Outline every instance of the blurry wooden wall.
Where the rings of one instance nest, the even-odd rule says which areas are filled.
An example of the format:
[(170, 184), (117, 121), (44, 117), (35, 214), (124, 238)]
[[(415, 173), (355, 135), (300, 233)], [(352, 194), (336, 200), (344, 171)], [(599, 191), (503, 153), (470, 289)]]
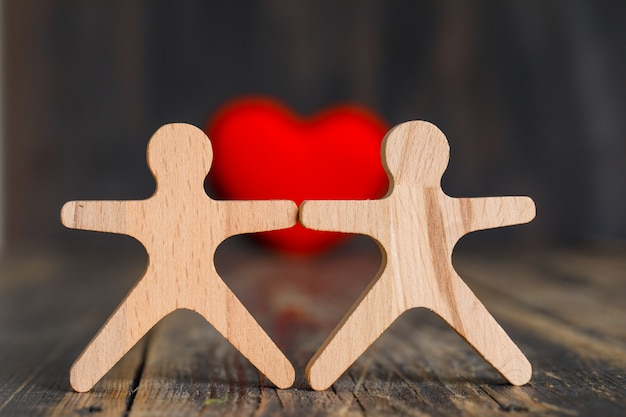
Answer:
[(224, 102), (245, 94), (264, 94), (279, 98), (302, 114), (310, 114), (338, 102), (349, 101), (365, 105), (380, 113), (391, 125), (415, 118), (434, 122), (447, 134), (452, 146), (451, 165), (444, 179), (444, 190), (455, 196), (526, 194), (536, 199), (539, 215), (535, 223), (513, 232), (531, 242), (561, 242), (591, 236), (626, 239), (626, 2), (562, 1), (349, 1), (333, 2), (276, 0), (260, 2), (162, 1), (6, 0), (5, 5), (5, 86), (7, 174), (7, 230), (9, 243), (26, 239), (73, 239), (57, 221), (62, 202), (72, 199), (118, 199), (149, 197), (154, 185), (145, 164), (145, 146), (151, 134), (162, 124), (179, 120), (202, 126), (209, 115)]

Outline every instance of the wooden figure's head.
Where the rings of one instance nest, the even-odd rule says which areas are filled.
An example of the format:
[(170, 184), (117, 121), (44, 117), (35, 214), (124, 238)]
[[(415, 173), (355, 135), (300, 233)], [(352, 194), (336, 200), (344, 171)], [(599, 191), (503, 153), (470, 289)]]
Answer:
[(162, 185), (166, 183), (197, 182), (202, 185), (211, 167), (213, 156), (211, 142), (202, 130), (190, 124), (179, 123), (164, 125), (156, 131), (150, 140), (147, 150), (147, 156), (148, 164), (158, 184)]
[(441, 178), (449, 162), (449, 144), (444, 134), (433, 124), (423, 121), (410, 121), (398, 125), (391, 129), (386, 136), (383, 143), (383, 163), (388, 173), (392, 185), (411, 184), (422, 187), (440, 187)]

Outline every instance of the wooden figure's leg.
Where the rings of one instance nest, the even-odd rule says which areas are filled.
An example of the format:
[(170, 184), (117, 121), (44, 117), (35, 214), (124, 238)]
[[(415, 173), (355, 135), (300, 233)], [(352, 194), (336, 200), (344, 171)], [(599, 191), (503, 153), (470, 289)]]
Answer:
[(221, 279), (213, 280), (210, 290), (210, 302), (202, 302), (192, 308), (204, 317), (245, 357), (274, 384), (280, 388), (289, 388), (295, 380), (295, 370), (289, 361), (240, 301), (236, 297)]
[(325, 390), (331, 386), (399, 316), (404, 310), (395, 302), (391, 280), (378, 279), (365, 290), (359, 299), (332, 332), (307, 365), (306, 374), (308, 381), (312, 388), (316, 390)]
[[(524, 355), (466, 284), (455, 274), (452, 287), (453, 291), (452, 297), (441, 298), (438, 306), (432, 309), (463, 337), (483, 358), (497, 370), (512, 384), (520, 386), (528, 383), (532, 375), (532, 368), (530, 363)], [(442, 300), (446, 304), (441, 304)]]
[(164, 316), (173, 311), (172, 303), (163, 298), (157, 299), (158, 291), (154, 291), (145, 275), (131, 291), (89, 344), (73, 365), (70, 372), (70, 383), (77, 392), (85, 392), (89, 390)]

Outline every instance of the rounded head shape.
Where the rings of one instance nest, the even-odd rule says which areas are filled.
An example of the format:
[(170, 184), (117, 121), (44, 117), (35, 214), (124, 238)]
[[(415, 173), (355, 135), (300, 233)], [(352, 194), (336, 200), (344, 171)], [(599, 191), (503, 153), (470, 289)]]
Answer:
[(383, 143), (383, 162), (393, 184), (417, 184), (421, 186), (439, 186), (444, 172), (449, 162), (449, 144), (443, 133), (433, 124), (423, 121), (409, 121), (396, 126), (387, 133)]
[(213, 156), (210, 140), (201, 129), (189, 124), (179, 123), (164, 125), (156, 131), (150, 140), (147, 150), (147, 156), (148, 164), (157, 181), (161, 183), (169, 181), (198, 181), (203, 182), (211, 167)]

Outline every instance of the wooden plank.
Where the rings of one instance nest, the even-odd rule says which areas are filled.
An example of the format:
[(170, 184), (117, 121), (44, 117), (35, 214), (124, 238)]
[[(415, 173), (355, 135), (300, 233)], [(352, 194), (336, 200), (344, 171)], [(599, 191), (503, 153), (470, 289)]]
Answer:
[[(625, 402), (626, 394), (622, 386), (625, 364), (619, 358), (624, 356), (624, 349), (619, 346), (603, 345), (602, 341), (574, 329), (563, 329), (563, 324), (549, 314), (548, 299), (545, 311), (533, 314), (534, 309), (496, 291), (490, 291), (488, 287), (480, 287), (478, 292), (484, 297), (487, 306), (511, 333), (535, 366), (534, 377), (529, 386), (516, 388), (501, 384), (496, 375), (490, 374), (487, 366), (457, 337), (453, 337), (445, 326), (434, 334), (433, 329), (424, 328), (421, 321), (427, 317), (402, 318), (394, 324), (403, 336), (392, 340), (393, 328), (371, 347), (380, 353), (374, 356), (374, 364), (384, 358), (386, 352), (396, 352), (398, 367), (422, 398), (428, 398), (428, 392), (437, 391), (431, 384), (441, 381), (439, 387), (442, 397), (457, 405), (462, 414), (488, 415), (490, 411), (496, 413), (510, 411), (545, 413), (549, 415), (584, 415), (596, 413), (601, 409), (609, 415), (621, 415)], [(428, 410), (428, 415), (453, 414), (443, 401), (419, 408)], [(553, 280), (553, 276), (539, 269), (520, 279)], [(480, 401), (468, 394), (479, 387), (489, 397), (484, 402), (485, 407), (476, 408)], [(482, 276), (486, 282), (499, 280), (499, 285), (505, 287), (509, 284), (501, 273)], [(584, 346), (577, 347), (580, 342), (597, 344), (597, 352), (591, 357), (586, 356)], [(423, 357), (412, 359), (416, 355), (399, 349), (403, 346), (424, 352)], [(412, 366), (428, 366), (429, 373), (413, 370), (413, 375), (406, 372)], [(490, 264), (494, 256), (475, 258), (478, 264)], [(602, 387), (597, 394), (590, 394), (589, 386)], [(509, 255), (510, 268), (514, 270), (518, 263)], [(471, 382), (473, 389), (464, 386), (464, 380)], [(355, 375), (359, 371), (351, 367), (350, 375)], [(532, 292), (538, 292), (543, 288), (537, 285)], [(381, 381), (386, 379), (380, 376), (370, 380)], [(575, 344), (575, 350), (570, 349), (569, 340)], [(344, 376), (336, 385), (347, 381)], [(595, 310), (591, 309), (586, 313), (594, 315)], [(587, 398), (583, 403), (575, 398)], [(561, 289), (567, 295), (568, 287)], [(456, 369), (449, 366), (457, 363)], [(366, 361), (365, 355), (360, 361)]]
[[(375, 245), (369, 245), (366, 259), (357, 252), (346, 251), (314, 259), (285, 257), (275, 253), (240, 247), (231, 241), (225, 243), (216, 256), (217, 269), (233, 290), (300, 371), (295, 389), (277, 390), (246, 360), (202, 318), (190, 312), (176, 312), (158, 324), (152, 335), (146, 357), (146, 364), (141, 383), (131, 409), (131, 416), (186, 415), (301, 415), (305, 409), (342, 410), (346, 405), (339, 396), (309, 391), (302, 373), (305, 364), (324, 336), (318, 332), (323, 321), (328, 328), (342, 313), (336, 309), (347, 309), (351, 301), (373, 276), (381, 259)], [(324, 288), (327, 283), (331, 290), (323, 301), (323, 293), (315, 288)], [(340, 287), (343, 291), (331, 291)]]
[[(342, 413), (377, 415), (499, 415), (503, 412), (530, 412), (549, 415), (574, 415), (579, 412), (563, 399), (563, 386), (554, 385), (555, 376), (548, 364), (562, 362), (567, 352), (567, 346), (558, 346), (547, 350), (550, 354), (541, 363), (530, 386), (516, 389), (507, 385), (464, 341), (433, 315), (424, 310), (410, 311), (398, 320), (330, 390), (318, 393), (310, 391), (300, 378), (298, 390), (276, 390), (266, 387), (259, 389), (247, 388), (230, 397), (221, 398), (218, 404), (211, 402), (201, 412), (206, 415), (243, 414), (269, 415), (279, 410), (282, 415), (302, 415), (302, 409), (315, 410), (321, 414)], [(165, 385), (167, 411), (179, 410), (181, 414), (192, 415), (199, 410), (198, 402), (183, 400), (175, 393), (182, 388), (173, 382), (177, 372), (161, 364), (160, 376), (170, 374), (168, 384), (159, 384), (161, 395)], [(159, 405), (149, 406), (155, 397), (155, 386), (146, 386), (144, 394), (137, 394), (142, 402), (133, 404), (133, 412), (141, 415), (158, 412)], [(545, 356), (548, 343), (539, 336), (527, 335), (531, 341), (520, 344), (533, 358)], [(311, 338), (320, 341), (333, 324), (331, 319), (318, 321), (313, 327)], [(608, 412), (615, 411), (609, 398), (596, 397), (586, 409), (603, 408)], [(503, 310), (511, 301), (496, 294), (494, 298), (488, 297), (489, 305), (497, 311)], [(266, 271), (257, 278), (272, 276), (278, 281), (280, 267), (272, 268), (268, 260), (261, 269)], [(346, 282), (356, 279), (349, 276), (351, 260), (346, 260), (346, 265), (334, 264), (335, 270), (344, 271)], [(514, 336), (523, 333), (518, 326), (513, 325), (505, 318), (506, 326), (513, 329)], [(161, 355), (166, 358), (171, 348), (166, 348), (168, 337), (164, 337)], [(215, 392), (229, 392), (217, 379)], [(253, 381), (256, 377), (248, 368), (244, 381)], [(378, 261), (373, 257), (363, 263), (370, 263), (372, 273)], [(238, 377), (233, 369), (225, 371), (233, 381)], [(531, 349), (536, 340), (541, 340), (540, 349)], [(586, 385), (582, 382), (570, 390), (580, 389)], [(588, 374), (598, 374), (587, 365)], [(290, 268), (292, 274), (298, 270), (293, 264)], [(525, 313), (521, 305), (521, 310), (514, 309), (514, 313)], [(295, 352), (299, 351), (292, 346), (285, 350)], [(241, 276), (240, 286), (244, 286), (245, 276)], [(335, 321), (341, 313), (335, 308)], [(306, 350), (310, 353), (315, 349), (313, 345)], [(186, 364), (186, 368), (195, 369), (194, 365)], [(303, 358), (297, 368), (302, 369)], [(324, 305), (327, 316), (329, 306)], [(316, 268), (311, 263), (306, 268)], [(578, 358), (581, 365), (585, 358)]]
[[(586, 333), (595, 340), (626, 347), (626, 334), (623, 317), (624, 311), (623, 301), (626, 296), (626, 260), (622, 254), (606, 255), (593, 258), (589, 252), (561, 250), (557, 252), (541, 253), (523, 257), (507, 255), (503, 257), (495, 256), (487, 262), (483, 257), (474, 258), (466, 257), (459, 259), (459, 268), (468, 277), (468, 281), (479, 289), (486, 287), (496, 292), (490, 298), (506, 297), (524, 304), (533, 315), (546, 315), (567, 325), (577, 334)], [(502, 313), (507, 314), (506, 307)]]
[(151, 333), (150, 344), (140, 385), (133, 403), (131, 416), (180, 416), (204, 414), (209, 411), (221, 415), (250, 415), (256, 410), (259, 400), (261, 387), (269, 383), (240, 353), (213, 329), (203, 318), (189, 311), (178, 311), (164, 319)]
[[(527, 386), (512, 387), (435, 314), (421, 308), (403, 314), (328, 391), (311, 391), (304, 378), (304, 366), (378, 269), (381, 255), (372, 241), (315, 258), (292, 258), (227, 241), (218, 251), (216, 265), (230, 287), (292, 362), (297, 370), (296, 386), (288, 390), (276, 389), (201, 317), (189, 312), (177, 312), (167, 317), (150, 332), (144, 346), (132, 349), (90, 393), (73, 393), (67, 381), (70, 364), (133, 283), (146, 259), (137, 244), (127, 253), (103, 250), (93, 253), (36, 252), (4, 260), (0, 273), (0, 416), (88, 415), (123, 416), (164, 415), (209, 416), (238, 415), (471, 416), (532, 415), (541, 416), (622, 416), (626, 405), (626, 348), (611, 319), (603, 322), (604, 313), (626, 313), (617, 296), (623, 290), (626, 250), (596, 249), (546, 251), (523, 254), (499, 252), (461, 254), (455, 259), (458, 271), (533, 364), (533, 378)], [(587, 314), (596, 319), (596, 327), (574, 315), (579, 298), (587, 308)], [(578, 292), (588, 293), (592, 301), (583, 301)], [(565, 272), (577, 278), (562, 278)]]
[[(92, 413), (101, 416), (126, 416), (130, 408), (142, 372), (145, 352), (145, 338), (131, 349), (125, 357), (113, 367), (101, 381), (95, 385), (93, 389), (86, 393), (79, 393), (67, 388), (56, 402), (49, 405), (45, 414), (51, 416), (65, 416), (70, 414), (87, 415)], [(69, 378), (69, 373), (65, 370), (60, 374)]]
[[(496, 316), (513, 327), (521, 346), (533, 364), (535, 371), (530, 386), (522, 390), (543, 406), (563, 414), (580, 415), (595, 414), (600, 410), (607, 415), (622, 415), (626, 402), (626, 390), (623, 385), (626, 366), (625, 328), (612, 319), (616, 316), (624, 317), (625, 309), (623, 303), (614, 294), (624, 292), (624, 251), (592, 255), (590, 249), (558, 251), (536, 252), (525, 256), (501, 254), (485, 258), (462, 257), (459, 261), (459, 270), (471, 275), (469, 280), (479, 295), (490, 300), (490, 307)], [(497, 400), (503, 391), (508, 392), (504, 387), (484, 387)], [(517, 400), (515, 401), (530, 410), (536, 410)], [(603, 275), (600, 280), (595, 276), (599, 270)]]
[(0, 416), (85, 414), (90, 411), (100, 410), (101, 415), (122, 416), (126, 410), (126, 403), (135, 373), (141, 362), (142, 347), (135, 349), (90, 393), (78, 396), (69, 386), (69, 367), (89, 337), (106, 316), (106, 306), (121, 294), (128, 282), (110, 282), (118, 270), (138, 271), (142, 266), (142, 259), (112, 261), (107, 254), (99, 253), (97, 258), (78, 251), (71, 258), (54, 251), (45, 252), (30, 250), (10, 253), (0, 267), (0, 370)]

